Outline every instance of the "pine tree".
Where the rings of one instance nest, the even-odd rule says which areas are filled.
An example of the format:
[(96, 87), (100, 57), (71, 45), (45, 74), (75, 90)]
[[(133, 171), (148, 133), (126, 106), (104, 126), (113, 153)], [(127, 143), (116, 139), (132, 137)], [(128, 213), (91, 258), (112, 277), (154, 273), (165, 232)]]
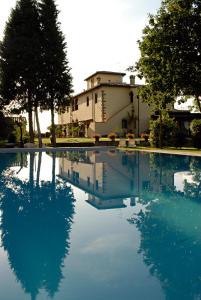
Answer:
[(45, 98), (42, 105), (44, 109), (51, 109), (51, 126), (52, 142), (53, 146), (56, 146), (55, 121), (55, 112), (59, 112), (65, 108), (69, 101), (72, 90), (72, 78), (71, 76), (66, 53), (66, 45), (64, 36), (60, 28), (60, 24), (58, 21), (58, 11), (56, 6), (54, 0), (40, 0), (40, 7), (41, 21), (43, 40), (43, 70), (42, 85), (42, 89), (45, 93)]
[(40, 21), (37, 4), (36, 0), (19, 0), (14, 8), (6, 25), (4, 36), (1, 46), (0, 52), (1, 100), (2, 104), (6, 105), (12, 103), (13, 99), (17, 107), (22, 111), (27, 111), (29, 116), (29, 126), (30, 142), (34, 143), (33, 120), (32, 113), (34, 108), (36, 110), (38, 104), (38, 100), (41, 96), (40, 67), (42, 65), (41, 44), (41, 34)]

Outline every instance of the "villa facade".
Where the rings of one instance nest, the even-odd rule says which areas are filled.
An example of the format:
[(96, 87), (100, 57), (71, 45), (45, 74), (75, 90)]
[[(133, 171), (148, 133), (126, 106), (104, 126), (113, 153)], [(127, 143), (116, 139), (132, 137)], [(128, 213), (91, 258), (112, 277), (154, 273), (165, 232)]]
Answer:
[[(92, 137), (96, 134), (100, 134), (101, 136), (105, 136), (112, 132), (124, 133), (131, 132), (138, 136), (149, 128), (149, 118), (147, 105), (141, 101), (137, 95), (138, 91), (139, 85), (135, 84), (135, 77), (130, 75), (130, 83), (123, 83), (123, 77), (127, 74), (123, 73), (103, 71), (99, 71), (86, 78), (85, 80), (87, 84), (87, 89), (73, 97), (71, 104), (67, 109), (65, 113), (59, 115), (59, 125), (67, 125), (67, 132), (68, 130), (68, 125), (73, 126), (73, 124), (81, 123), (83, 127), (83, 136), (88, 137)], [(69, 135), (68, 132), (65, 134)]]

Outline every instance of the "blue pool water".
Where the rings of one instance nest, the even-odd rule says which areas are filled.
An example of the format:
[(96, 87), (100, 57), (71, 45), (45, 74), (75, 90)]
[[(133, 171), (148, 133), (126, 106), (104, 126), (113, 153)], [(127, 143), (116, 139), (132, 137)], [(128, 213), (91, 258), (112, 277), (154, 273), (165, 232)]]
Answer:
[(44, 299), (73, 300), (89, 299), (104, 300), (118, 300), (122, 299), (153, 300), (161, 299), (176, 300), (201, 299), (201, 159), (195, 157), (142, 153), (127, 153), (112, 151), (75, 151), (63, 153), (0, 154), (0, 233), (1, 237), (0, 258), (0, 299), (7, 300)]

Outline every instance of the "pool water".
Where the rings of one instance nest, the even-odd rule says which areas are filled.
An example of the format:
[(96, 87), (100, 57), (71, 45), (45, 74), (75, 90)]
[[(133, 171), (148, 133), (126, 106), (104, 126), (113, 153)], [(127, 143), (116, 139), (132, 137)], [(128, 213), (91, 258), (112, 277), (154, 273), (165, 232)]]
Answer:
[(129, 153), (109, 151), (72, 151), (60, 153), (21, 153), (0, 155), (0, 234), (1, 238), (0, 257), (0, 299), (6, 300), (45, 299), (71, 300), (92, 299), (100, 300), (161, 299), (181, 300), (201, 299), (201, 159), (196, 157), (155, 154), (140, 152)]

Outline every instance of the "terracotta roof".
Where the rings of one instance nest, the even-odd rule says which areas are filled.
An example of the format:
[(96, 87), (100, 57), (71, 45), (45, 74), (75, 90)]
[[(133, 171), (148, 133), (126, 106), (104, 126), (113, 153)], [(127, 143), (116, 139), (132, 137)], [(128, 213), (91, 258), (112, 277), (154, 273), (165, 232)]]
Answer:
[(85, 79), (85, 81), (93, 77), (98, 74), (104, 74), (115, 75), (119, 75), (124, 76), (127, 74), (125, 73), (118, 72), (106, 71), (98, 71), (96, 72)]

